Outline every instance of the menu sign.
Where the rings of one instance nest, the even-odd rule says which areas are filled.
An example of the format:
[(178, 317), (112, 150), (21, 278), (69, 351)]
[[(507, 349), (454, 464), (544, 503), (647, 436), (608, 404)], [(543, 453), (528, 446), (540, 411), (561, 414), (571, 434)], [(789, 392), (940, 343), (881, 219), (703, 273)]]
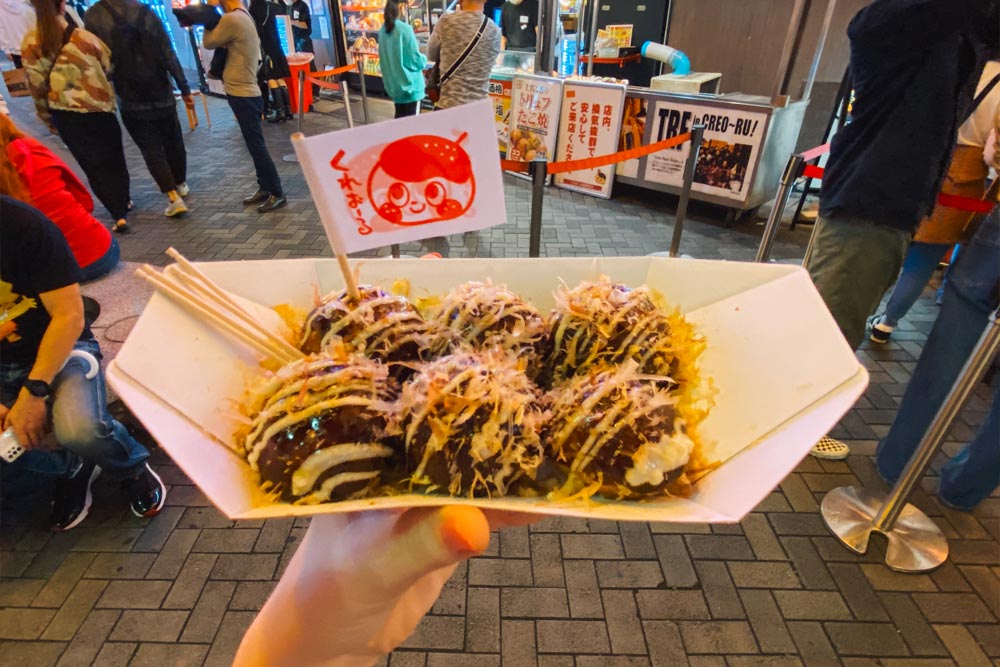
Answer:
[[(652, 124), (651, 142), (661, 141), (687, 132), (698, 122), (706, 126), (704, 140), (695, 171), (693, 190), (742, 202), (747, 199), (758, 154), (762, 147), (767, 127), (768, 114), (664, 100), (658, 100), (650, 104), (651, 113), (646, 121)], [(647, 160), (644, 176), (645, 180), (682, 188), (684, 166), (690, 150), (690, 142), (677, 147), (652, 154)]]
[(495, 123), (497, 132), (499, 150), (502, 156), (506, 156), (508, 149), (510, 126), (510, 118), (512, 87), (512, 77), (508, 75), (494, 75), (489, 79), (488, 90), (489, 96), (494, 108)]
[[(564, 83), (559, 138), (556, 156), (556, 161), (570, 161), (613, 154), (617, 150), (626, 86), (619, 84), (573, 80)], [(610, 197), (616, 168), (612, 165), (555, 175), (555, 184), (560, 187), (606, 198)]]
[(562, 80), (554, 78), (532, 75), (516, 74), (513, 80), (511, 97), (508, 158), (517, 161), (531, 161), (537, 158), (550, 158), (555, 152), (560, 109), (562, 97)]

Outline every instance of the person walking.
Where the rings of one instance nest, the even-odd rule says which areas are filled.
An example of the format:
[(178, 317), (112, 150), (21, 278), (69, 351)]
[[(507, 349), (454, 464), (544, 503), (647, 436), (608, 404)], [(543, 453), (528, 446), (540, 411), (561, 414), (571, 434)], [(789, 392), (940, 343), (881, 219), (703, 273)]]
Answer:
[(189, 210), (183, 198), (190, 191), (186, 183), (187, 161), (183, 135), (178, 117), (171, 79), (175, 82), (188, 109), (195, 108), (190, 88), (163, 24), (150, 8), (134, 0), (99, 0), (84, 15), (85, 27), (111, 48), (112, 78), (118, 98), (123, 123), (140, 150), (149, 171), (160, 190), (169, 199), (164, 215), (171, 217), (183, 215)]
[(22, 47), (22, 58), (27, 73), (28, 85), (38, 116), (49, 129), (60, 136), (84, 172), (94, 193), (106, 208), (114, 221), (113, 231), (120, 233), (128, 233), (127, 215), (131, 205), (129, 192), (130, 182), (123, 148), (121, 128), (115, 115), (115, 95), (109, 79), (110, 50), (96, 35), (67, 21), (65, 17), (65, 0), (33, 0), (36, 16), (36, 28), (26, 35)]
[[(968, 227), (972, 214), (956, 209), (937, 205), (932, 214), (920, 224), (904, 259), (901, 273), (891, 293), (883, 313), (869, 319), (870, 341), (880, 344), (888, 342), (895, 328), (917, 300), (944, 256), (954, 245), (964, 243), (975, 230)], [(972, 114), (959, 130), (955, 149), (942, 189), (943, 193), (977, 199), (984, 196), (989, 169), (984, 158), (984, 151), (992, 131), (1000, 132), (1000, 126), (994, 124), (1000, 104), (1000, 61), (994, 60), (987, 63), (979, 84)], [(994, 167), (1000, 171), (1000, 156), (994, 155)]]
[(432, 34), (427, 47), (427, 59), (438, 63), (441, 74), (440, 98), (436, 104), (437, 108), (449, 108), (486, 98), (488, 94), (488, 82), (491, 70), (500, 52), (501, 29), (484, 14), (485, 0), (462, 0), (461, 10), (441, 17)]
[(378, 42), (379, 58), (383, 82), (386, 92), (395, 104), (395, 118), (416, 115), (418, 111), (418, 106), (425, 94), (425, 83), (423, 72), (427, 62), (426, 57), (420, 52), (413, 28), (401, 19), (401, 3), (396, 0), (387, 0), (384, 10), (384, 22), (379, 31)]
[(93, 200), (85, 187), (67, 165), (39, 141), (21, 132), (10, 118), (0, 115), (0, 195), (5, 195), (36, 208), (61, 230), (81, 270), (80, 282), (87, 282), (104, 276), (116, 267), (120, 258), (120, 249), (118, 243), (101, 223), (93, 217)]
[(223, 77), (223, 83), (229, 104), (239, 125), (244, 140), (253, 160), (258, 186), (255, 193), (243, 200), (244, 206), (257, 205), (258, 212), (265, 213), (284, 207), (287, 203), (276, 167), (267, 150), (261, 123), (263, 104), (257, 81), (257, 70), (260, 53), (260, 42), (254, 21), (240, 0), (214, 0), (222, 6), (225, 12), (214, 29), (206, 29), (203, 38), (205, 48), (227, 48), (228, 52)]

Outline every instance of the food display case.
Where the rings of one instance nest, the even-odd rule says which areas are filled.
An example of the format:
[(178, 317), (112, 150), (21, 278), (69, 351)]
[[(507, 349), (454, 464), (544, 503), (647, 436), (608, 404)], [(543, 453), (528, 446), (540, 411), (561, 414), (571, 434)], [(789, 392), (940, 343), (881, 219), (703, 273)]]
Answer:
[[(336, 22), (340, 28), (340, 35), (345, 53), (351, 61), (362, 60), (368, 91), (384, 92), (378, 53), (378, 34), (383, 22), (384, 0), (336, 0), (341, 19)], [(423, 52), (430, 35), (428, 0), (409, 0), (404, 18), (413, 28)], [(347, 80), (357, 85), (357, 75), (349, 75)]]

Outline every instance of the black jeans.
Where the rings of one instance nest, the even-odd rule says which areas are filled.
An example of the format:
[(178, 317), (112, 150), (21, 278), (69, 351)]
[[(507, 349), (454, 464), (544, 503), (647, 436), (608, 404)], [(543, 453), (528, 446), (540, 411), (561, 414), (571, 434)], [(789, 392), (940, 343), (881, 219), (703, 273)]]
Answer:
[(417, 111), (419, 102), (411, 102), (407, 103), (395, 103), (395, 114), (394, 118), (398, 118), (417, 115)]
[(227, 96), (228, 102), (237, 120), (244, 140), (253, 160), (259, 189), (276, 196), (281, 196), (283, 192), (280, 180), (274, 163), (267, 150), (261, 125), (262, 101), (261, 97), (243, 97)]
[(114, 220), (126, 219), (128, 209), (130, 180), (123, 149), (121, 130), (115, 114), (108, 112), (77, 112), (52, 110), (53, 122), (61, 137), (84, 172), (94, 193)]
[(127, 130), (138, 147), (149, 171), (163, 194), (176, 190), (178, 185), (186, 182), (186, 151), (180, 123), (175, 107), (157, 112), (132, 112), (122, 109), (122, 120)]

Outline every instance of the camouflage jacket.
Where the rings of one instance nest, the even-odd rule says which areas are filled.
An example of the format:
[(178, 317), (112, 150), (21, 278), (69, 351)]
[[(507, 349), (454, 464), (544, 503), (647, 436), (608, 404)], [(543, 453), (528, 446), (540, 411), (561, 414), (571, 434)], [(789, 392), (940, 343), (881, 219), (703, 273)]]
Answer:
[(27, 73), (28, 84), (39, 118), (51, 127), (51, 110), (61, 110), (79, 112), (113, 112), (115, 108), (115, 95), (108, 76), (110, 68), (110, 50), (99, 38), (84, 29), (79, 28), (74, 30), (69, 41), (56, 56), (55, 62), (41, 53), (35, 30), (26, 34), (22, 47), (23, 64)]

